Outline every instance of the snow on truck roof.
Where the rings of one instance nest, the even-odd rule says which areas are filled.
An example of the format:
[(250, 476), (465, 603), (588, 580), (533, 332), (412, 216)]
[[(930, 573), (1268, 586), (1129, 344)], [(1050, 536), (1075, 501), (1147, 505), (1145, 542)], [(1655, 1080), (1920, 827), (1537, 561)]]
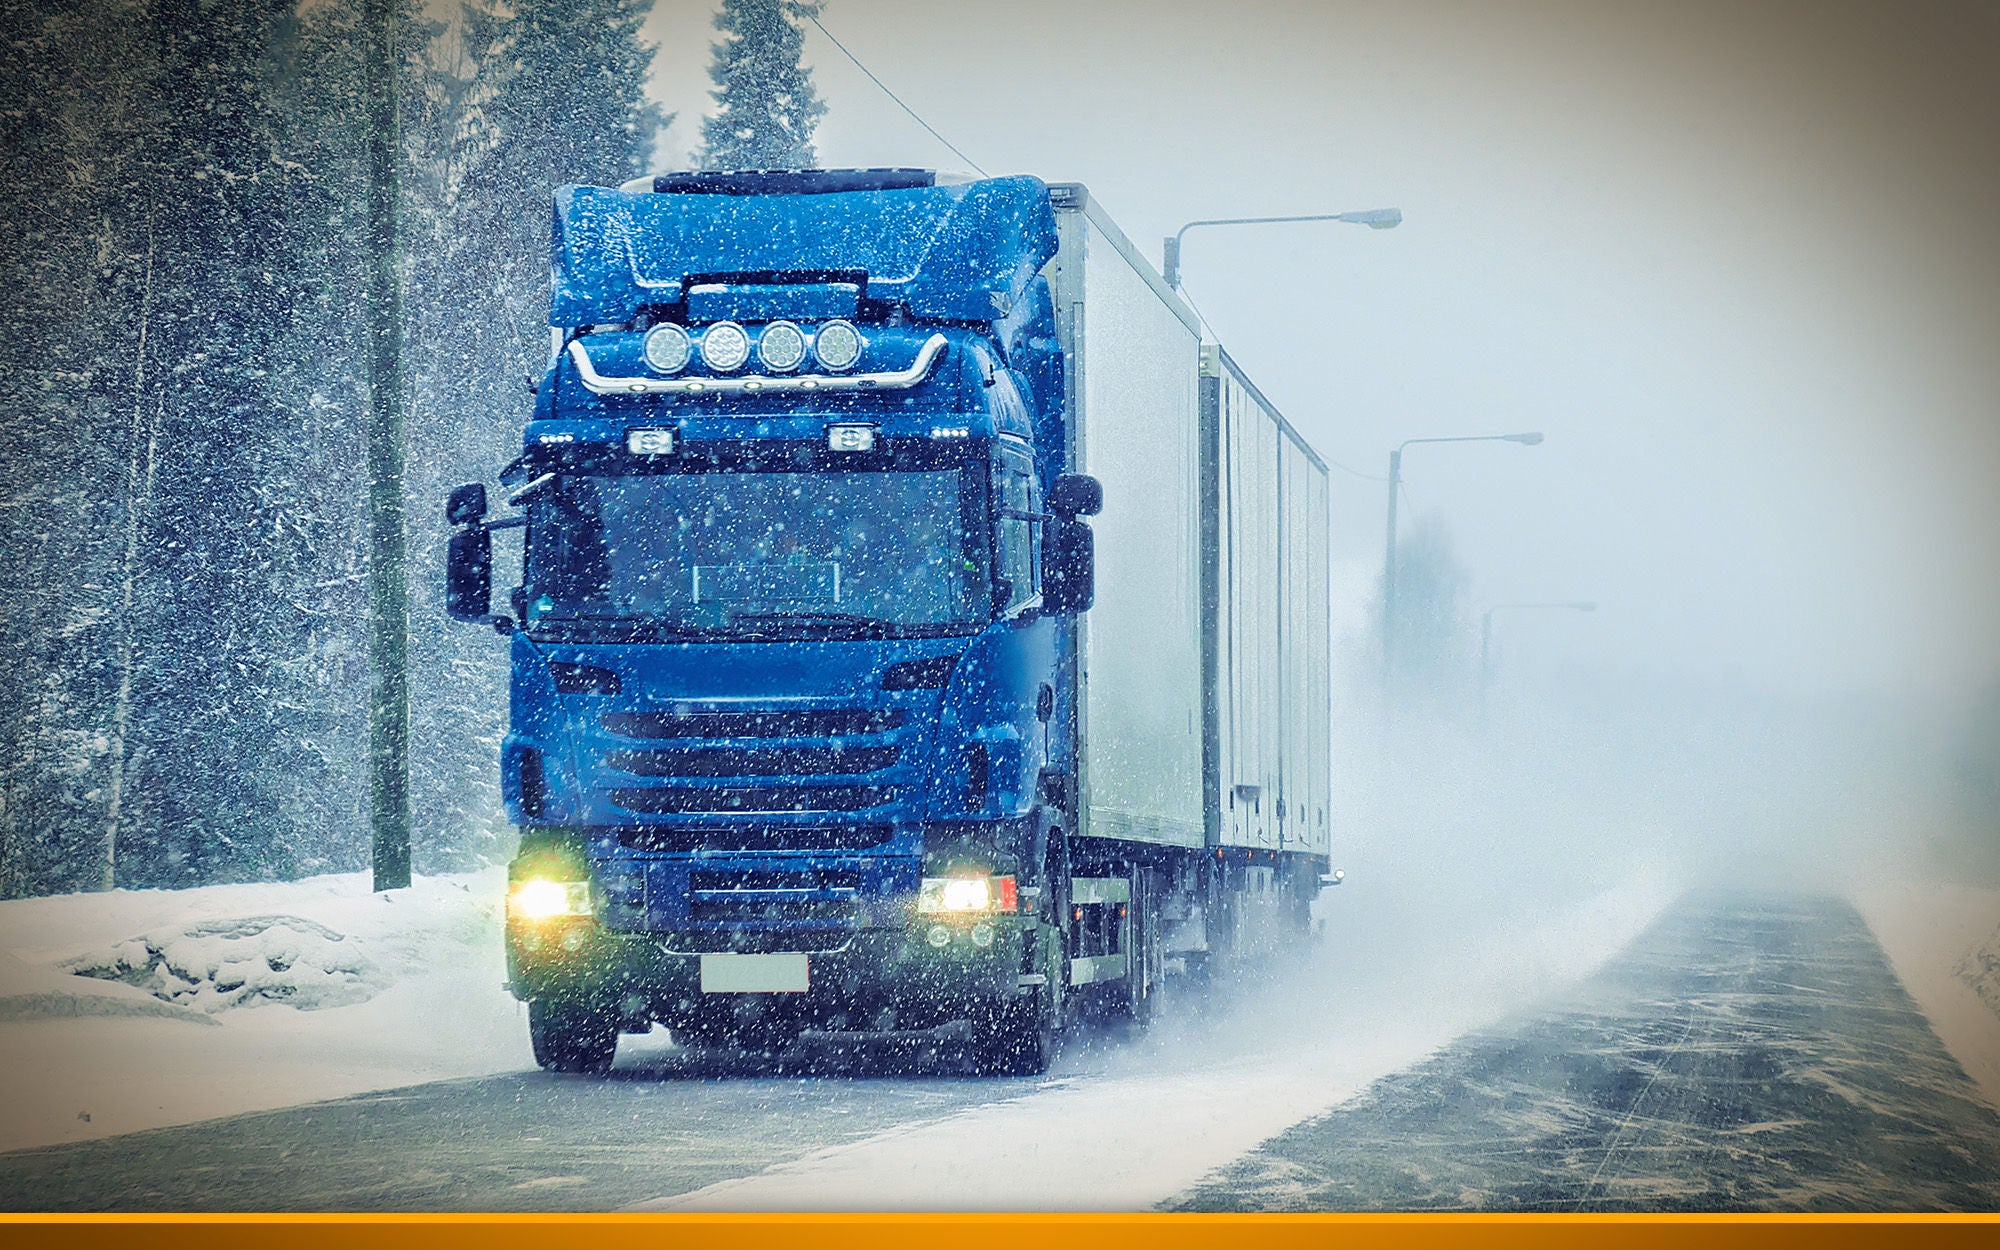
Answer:
[(984, 323), (1005, 315), (1057, 248), (1056, 223), (1046, 184), (1028, 175), (949, 183), (927, 170), (736, 171), (658, 175), (617, 189), (566, 185), (554, 195), (552, 326), (625, 323), (643, 307), (678, 304), (696, 284), (858, 281), (863, 299), (902, 305), (914, 318)]

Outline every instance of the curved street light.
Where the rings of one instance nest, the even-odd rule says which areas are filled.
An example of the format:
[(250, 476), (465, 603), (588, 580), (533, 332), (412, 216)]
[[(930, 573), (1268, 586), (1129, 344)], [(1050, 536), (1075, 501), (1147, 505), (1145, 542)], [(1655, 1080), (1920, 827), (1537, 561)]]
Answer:
[(1388, 208), (1340, 213), (1218, 219), (1203, 219), (1187, 222), (1173, 235), (1163, 239), (1163, 277), (1170, 288), (1179, 290), (1181, 238), (1192, 228), (1211, 226), (1330, 221), (1362, 225), (1378, 230), (1393, 228), (1402, 222), (1400, 208)]

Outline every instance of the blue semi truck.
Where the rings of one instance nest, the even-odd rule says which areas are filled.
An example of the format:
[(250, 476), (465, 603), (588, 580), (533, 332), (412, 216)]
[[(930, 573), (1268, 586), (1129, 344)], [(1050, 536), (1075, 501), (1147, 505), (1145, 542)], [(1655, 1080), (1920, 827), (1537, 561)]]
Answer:
[[(990, 1071), (1044, 1071), (1068, 1025), (1088, 1010), (1145, 1019), (1168, 973), (1253, 966), (1305, 943), (1310, 900), (1327, 880), (1330, 795), (1327, 475), (1324, 466), (1080, 187), (1015, 177), (953, 182), (919, 169), (689, 173), (555, 195), (550, 358), (518, 458), (499, 475), (514, 512), (490, 520), (483, 484), (451, 492), (447, 610), (509, 637), (512, 691), (501, 762), (504, 800), (521, 842), (508, 876), (506, 958), (539, 1064), (558, 1071), (604, 1071), (621, 1035), (662, 1023), (690, 1045), (781, 1047), (805, 1032), (957, 1034)], [(525, 531), (509, 614), (492, 612), (493, 531)]]

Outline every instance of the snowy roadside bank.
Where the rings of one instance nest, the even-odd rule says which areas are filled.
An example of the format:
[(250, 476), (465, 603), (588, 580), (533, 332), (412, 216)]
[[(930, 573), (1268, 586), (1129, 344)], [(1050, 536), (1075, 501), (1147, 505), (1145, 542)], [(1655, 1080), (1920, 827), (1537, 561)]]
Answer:
[(71, 895), (0, 903), (0, 1150), (49, 1145), (441, 1079), (533, 1067), (518, 1006), (505, 990), (501, 937), (504, 868), (420, 879), (410, 889), (375, 895), (365, 874), (330, 875), (297, 882)]
[(2000, 889), (1928, 883), (1896, 883), (1858, 888), (1852, 897), (1902, 983), (1948, 1049), (1977, 1085), (1988, 1104), (2000, 1111)]

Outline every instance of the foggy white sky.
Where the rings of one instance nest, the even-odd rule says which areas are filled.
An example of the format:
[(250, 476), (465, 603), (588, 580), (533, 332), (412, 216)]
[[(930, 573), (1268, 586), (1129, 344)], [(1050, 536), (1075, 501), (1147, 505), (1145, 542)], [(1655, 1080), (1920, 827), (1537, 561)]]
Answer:
[[(1789, 689), (1950, 690), (2000, 674), (2000, 251), (1987, 235), (2000, 220), (2000, 81), (1989, 72), (2000, 16), (1992, 6), (1690, 5), (1159, 3), (1029, 0), (976, 4), (830, 0), (823, 22), (899, 94), (988, 171), (1084, 182), (1148, 255), (1185, 219), (1401, 206), (1407, 222), (1390, 233), (1322, 224), (1192, 231), (1184, 255), (1186, 285), (1227, 348), (1330, 460), (1380, 477), (1389, 447), (1408, 437), (1541, 429), (1547, 443), (1416, 447), (1406, 455), (1406, 519), (1438, 513), (1476, 583), (1476, 606), (1519, 600), (1594, 598), (1600, 611), (1501, 618), (1511, 663), (1729, 678)], [(822, 165), (959, 165), (813, 30), (807, 55), (830, 111), (817, 138)], [(649, 29), (660, 44), (654, 93), (679, 115), (660, 163), (683, 165), (707, 102), (711, 4), (662, 0)], [(1335, 471), (1336, 632), (1359, 627), (1381, 562), (1384, 486)]]

